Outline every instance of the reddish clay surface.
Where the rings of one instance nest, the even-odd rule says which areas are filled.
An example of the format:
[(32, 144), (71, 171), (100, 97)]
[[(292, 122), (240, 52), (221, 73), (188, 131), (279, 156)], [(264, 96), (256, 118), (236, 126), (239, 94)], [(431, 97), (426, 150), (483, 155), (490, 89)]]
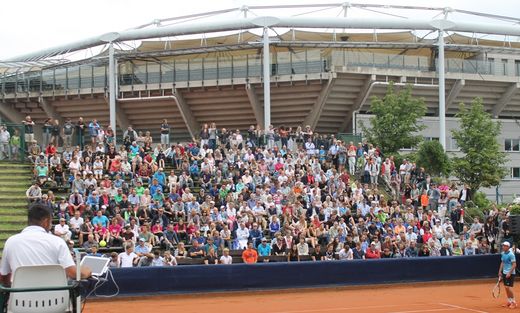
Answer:
[(465, 312), (487, 313), (496, 312), (518, 312), (520, 309), (512, 310), (500, 307), (506, 300), (503, 288), (499, 300), (492, 298), (491, 291), (495, 281), (485, 281), (448, 283), (437, 283), (338, 288), (272, 291), (250, 291), (230, 293), (182, 295), (150, 296), (139, 298), (124, 298), (109, 300), (88, 300), (83, 313), (104, 312), (102, 313), (129, 312), (171, 313), (175, 312), (190, 313), (206, 312), (219, 313), (317, 313), (324, 312), (403, 313), (444, 312), (448, 313)]

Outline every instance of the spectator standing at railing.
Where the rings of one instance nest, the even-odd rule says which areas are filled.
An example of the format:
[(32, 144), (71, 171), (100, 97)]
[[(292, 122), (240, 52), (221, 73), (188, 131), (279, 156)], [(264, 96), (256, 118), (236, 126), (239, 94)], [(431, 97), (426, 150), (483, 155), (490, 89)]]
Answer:
[(377, 188), (378, 183), (377, 180), (379, 173), (379, 166), (374, 158), (369, 158), (367, 163), (368, 167), (364, 170), (368, 169), (369, 173), (371, 188)]
[(61, 128), (59, 122), (60, 121), (56, 119), (53, 123), (51, 129), (51, 143), (53, 143), (56, 148), (59, 148), (59, 141), (61, 133)]
[(104, 141), (102, 140), (100, 140), (100, 142), (104, 142), (106, 146), (110, 146), (109, 147), (115, 144), (115, 141), (114, 132), (110, 125), (107, 125), (107, 126), (104, 132)]
[(82, 150), (84, 147), (84, 142), (85, 130), (86, 126), (83, 120), (83, 117), (79, 117), (77, 122), (75, 126), (76, 127), (78, 143), (79, 146)]
[(200, 142), (200, 146), (202, 147), (209, 144), (209, 127), (207, 123), (205, 123), (202, 127), (202, 128), (199, 134)]
[(349, 171), (351, 175), (355, 175), (356, 165), (356, 159), (357, 149), (351, 140), (347, 148), (348, 163), (349, 167)]
[(471, 200), (471, 190), (467, 184), (464, 184), (464, 185), (459, 194), (459, 202), (463, 205), (466, 203), (464, 202)]
[(51, 142), (53, 122), (52, 118), (47, 118), (44, 122), (42, 128), (42, 146), (46, 148), (49, 144)]
[(11, 158), (11, 153), (10, 142), (11, 136), (5, 125), (1, 125), (0, 128), (0, 160), (2, 160), (6, 158), (9, 159)]
[(449, 191), (448, 192), (448, 200), (449, 198), (448, 207), (448, 212), (452, 212), (452, 211), (457, 205), (460, 193), (459, 192), (457, 189), (455, 184), (452, 184), (452, 185)]
[(170, 126), (167, 121), (167, 119), (163, 119), (163, 121), (160, 127), (161, 140), (161, 144), (167, 146), (169, 145), (170, 141)]
[(89, 127), (89, 134), (91, 139), (91, 143), (92, 147), (94, 147), (96, 143), (96, 140), (101, 128), (96, 119), (93, 119), (89, 124), (88, 129)]
[(267, 142), (267, 147), (268, 149), (272, 149), (274, 147), (275, 141), (275, 130), (273, 126), (274, 125), (269, 125), (268, 129), (265, 132), (265, 134)]
[(25, 119), (22, 122), (23, 126), (24, 124), (25, 132), (25, 138), (24, 138), (26, 143), (29, 143), (34, 141), (34, 126), (35, 124), (31, 117), (32, 116), (27, 115)]
[(441, 196), (440, 190), (439, 190), (437, 185), (434, 183), (432, 183), (427, 193), (428, 193), (429, 199), (429, 208), (434, 211), (437, 211), (438, 207), (439, 200)]
[(208, 143), (209, 149), (214, 150), (215, 150), (217, 146), (218, 130), (216, 125), (213, 121), (208, 129), (209, 136), (208, 139)]
[[(14, 134), (12, 134), (10, 141), (11, 153), (12, 159), (15, 160), (19, 159), (20, 152), (21, 146), (21, 141), (20, 134), (18, 129), (14, 129)], [(30, 145), (30, 143), (26, 143), (26, 145)]]

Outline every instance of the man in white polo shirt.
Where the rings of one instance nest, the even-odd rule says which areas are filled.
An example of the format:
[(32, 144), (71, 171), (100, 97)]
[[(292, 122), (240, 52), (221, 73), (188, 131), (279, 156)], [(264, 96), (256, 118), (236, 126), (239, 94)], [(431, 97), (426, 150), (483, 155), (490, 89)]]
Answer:
[[(40, 204), (35, 204), (29, 207), (28, 214), (28, 226), (19, 234), (13, 236), (8, 239), (5, 244), (0, 265), (0, 283), (8, 287), (11, 283), (11, 276), (19, 266), (46, 265), (52, 265), (59, 264), (65, 269), (67, 276), (73, 279), (76, 277), (76, 266), (66, 243), (63, 239), (50, 233), (52, 222), (51, 212), (48, 207)], [(81, 271), (81, 278), (87, 278), (91, 276), (91, 269), (82, 266)]]
[(119, 267), (123, 268), (128, 267), (132, 267), (136, 265), (139, 260), (139, 256), (134, 252), (134, 246), (132, 242), (126, 242), (125, 245), (125, 252), (120, 253), (118, 257)]

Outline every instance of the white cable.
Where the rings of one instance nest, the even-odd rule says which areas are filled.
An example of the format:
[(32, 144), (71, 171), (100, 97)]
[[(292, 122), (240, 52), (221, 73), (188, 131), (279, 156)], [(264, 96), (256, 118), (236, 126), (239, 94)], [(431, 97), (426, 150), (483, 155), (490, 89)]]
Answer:
[[(97, 288), (93, 290), (96, 297), (106, 298), (110, 298), (115, 297), (118, 295), (119, 295), (120, 290), (118, 285), (115, 280), (113, 275), (110, 269), (108, 269), (106, 277), (108, 278), (110, 275), (113, 284), (114, 284), (116, 288), (116, 292), (114, 294), (110, 295), (98, 295), (96, 290)], [(102, 286), (104, 283), (108, 281), (108, 279), (105, 279), (98, 287)]]
[[(93, 294), (97, 297), (102, 298), (110, 298), (118, 296), (120, 291), (119, 287), (114, 278), (113, 274), (109, 268), (107, 271), (107, 276), (106, 274), (107, 279), (103, 279), (103, 280), (98, 279), (93, 288), (85, 297), (83, 301), (83, 309), (85, 305), (88, 298)], [(111, 279), (116, 288), (116, 292), (114, 294), (110, 295), (98, 295), (97, 293), (97, 289), (107, 282), (109, 279), (108, 280), (109, 275)]]

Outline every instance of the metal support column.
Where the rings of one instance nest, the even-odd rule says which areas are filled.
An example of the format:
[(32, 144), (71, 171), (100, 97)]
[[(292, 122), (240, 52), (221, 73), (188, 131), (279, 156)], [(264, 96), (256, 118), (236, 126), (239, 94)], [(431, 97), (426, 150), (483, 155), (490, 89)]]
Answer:
[(109, 102), (110, 124), (112, 129), (114, 133), (114, 138), (118, 138), (116, 136), (116, 97), (115, 66), (114, 49), (112, 41), (109, 45), (109, 73), (108, 77), (109, 83)]
[(270, 68), (271, 64), (270, 59), (270, 53), (269, 42), (268, 27), (264, 27), (263, 36), (263, 72), (264, 94), (264, 130), (268, 130), (271, 123), (271, 111), (270, 90)]
[(438, 32), (438, 66), (437, 68), (438, 72), (438, 76), (439, 96), (439, 141), (445, 152), (446, 150), (446, 135), (445, 96), (445, 68), (444, 61), (445, 63), (444, 50), (444, 41), (443, 36), (444, 32), (440, 29)]

